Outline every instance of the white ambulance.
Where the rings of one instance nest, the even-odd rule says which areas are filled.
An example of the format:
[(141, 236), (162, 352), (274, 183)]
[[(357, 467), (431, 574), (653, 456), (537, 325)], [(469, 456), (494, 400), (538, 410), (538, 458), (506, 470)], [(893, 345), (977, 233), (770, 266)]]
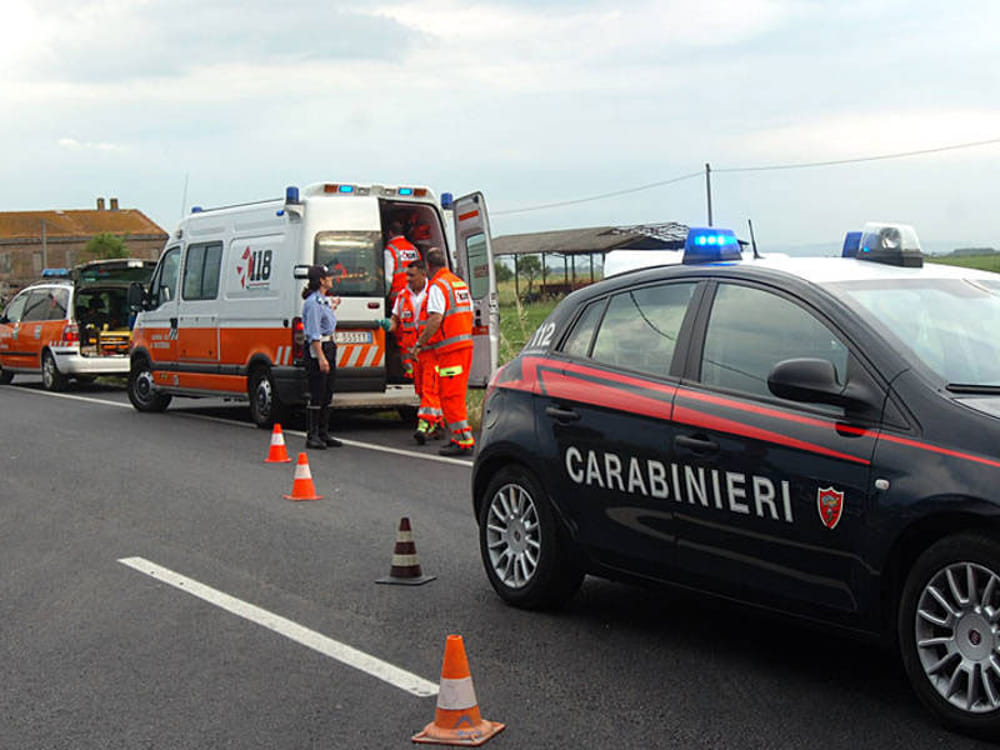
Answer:
[(288, 187), (284, 198), (211, 209), (193, 208), (169, 239), (148, 287), (133, 284), (129, 301), (138, 312), (132, 338), (128, 394), (136, 410), (163, 411), (174, 396), (219, 398), (249, 402), (252, 420), (263, 428), (281, 419), (288, 408), (306, 403), (302, 294), (309, 265), (322, 264), (334, 270), (334, 294), (341, 297), (336, 338), (338, 350), (334, 408), (398, 408), (403, 415), (413, 415), (419, 403), (411, 383), (404, 378), (396, 339), (384, 333), (378, 321), (389, 316), (383, 253), (390, 223), (401, 220), (408, 238), (423, 253), (435, 246), (445, 250), (452, 269), (468, 282), (474, 301), (474, 359), (469, 386), (485, 387), (498, 363), (498, 307), (488, 219), (484, 197), (478, 192), (456, 199), (444, 192), (439, 203), (427, 187), (321, 183), (302, 189)]

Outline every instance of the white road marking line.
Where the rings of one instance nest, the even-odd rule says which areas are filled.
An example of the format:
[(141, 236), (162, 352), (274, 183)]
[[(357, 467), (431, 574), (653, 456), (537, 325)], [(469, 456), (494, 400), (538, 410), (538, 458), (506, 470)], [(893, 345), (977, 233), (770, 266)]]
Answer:
[[(348, 439), (341, 438), (342, 442), (347, 445), (373, 451), (389, 453), (408, 457), (467, 467), (472, 468), (472, 461), (435, 455)], [(23, 392), (36, 394), (122, 408), (132, 409), (131, 404), (123, 403), (71, 394), (57, 393), (32, 389), (23, 389)], [(256, 425), (223, 418), (186, 412), (182, 410), (175, 409), (167, 411), (170, 414), (192, 419), (257, 430)], [(306, 432), (291, 430), (283, 430), (284, 434), (306, 438)]]
[(438, 692), (437, 685), (409, 672), (261, 608), (243, 601), (139, 557), (119, 558), (120, 563), (190, 594), (231, 613), (269, 629), (315, 651), (368, 674), (417, 697), (435, 696)]

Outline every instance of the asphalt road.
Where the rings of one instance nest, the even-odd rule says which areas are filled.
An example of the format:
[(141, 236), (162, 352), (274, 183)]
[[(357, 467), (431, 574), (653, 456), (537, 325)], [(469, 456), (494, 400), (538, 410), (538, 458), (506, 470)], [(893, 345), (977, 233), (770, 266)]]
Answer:
[[(687, 594), (647, 590), (589, 579), (570, 607), (558, 615), (521, 612), (503, 605), (490, 589), (480, 563), (468, 489), (468, 462), (437, 460), (436, 445), (417, 448), (399, 422), (339, 414), (334, 433), (351, 442), (343, 448), (308, 454), (320, 501), (293, 503), (281, 498), (292, 489), (292, 466), (263, 464), (270, 435), (249, 425), (244, 407), (178, 400), (161, 416), (135, 413), (120, 390), (98, 387), (78, 388), (62, 396), (45, 393), (36, 382), (22, 378), (0, 390), (0, 748), (403, 748), (434, 716), (435, 698), (410, 693), (414, 685), (437, 687), (446, 635), (463, 634), (482, 714), (508, 727), (486, 746), (501, 748), (968, 748), (982, 745), (939, 729), (917, 704), (895, 659), (878, 648)], [(389, 570), (398, 520), (410, 516), (423, 570), (439, 579), (421, 587), (375, 585)], [(294, 423), (286, 436), (293, 458), (304, 442)], [(357, 667), (336, 658), (347, 646), (357, 650)], [(406, 673), (396, 681), (379, 677), (395, 668)]]

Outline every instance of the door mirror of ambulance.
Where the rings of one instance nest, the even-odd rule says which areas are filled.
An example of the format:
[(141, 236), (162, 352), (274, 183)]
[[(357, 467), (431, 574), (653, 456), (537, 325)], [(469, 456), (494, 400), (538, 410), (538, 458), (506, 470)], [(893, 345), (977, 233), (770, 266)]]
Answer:
[(872, 400), (866, 388), (849, 383), (845, 385), (838, 383), (835, 366), (829, 360), (814, 358), (802, 358), (785, 360), (775, 365), (770, 372), (767, 379), (769, 391), (780, 398), (807, 403), (823, 403), (855, 410), (867, 408), (873, 406)]
[(144, 309), (148, 309), (148, 295), (140, 282), (132, 282), (129, 286), (127, 294), (127, 303), (128, 307), (131, 312), (137, 312)]
[(293, 275), (295, 279), (302, 280), (307, 280), (310, 267), (309, 265), (303, 265), (299, 264), (294, 266)]

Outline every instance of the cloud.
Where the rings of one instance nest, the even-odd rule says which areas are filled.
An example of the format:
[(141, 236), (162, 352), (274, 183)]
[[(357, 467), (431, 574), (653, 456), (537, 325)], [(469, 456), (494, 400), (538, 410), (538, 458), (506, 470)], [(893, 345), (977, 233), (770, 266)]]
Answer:
[(116, 144), (104, 142), (81, 142), (74, 138), (68, 137), (62, 137), (57, 140), (57, 144), (59, 148), (76, 151), (116, 152), (126, 150), (123, 146)]

